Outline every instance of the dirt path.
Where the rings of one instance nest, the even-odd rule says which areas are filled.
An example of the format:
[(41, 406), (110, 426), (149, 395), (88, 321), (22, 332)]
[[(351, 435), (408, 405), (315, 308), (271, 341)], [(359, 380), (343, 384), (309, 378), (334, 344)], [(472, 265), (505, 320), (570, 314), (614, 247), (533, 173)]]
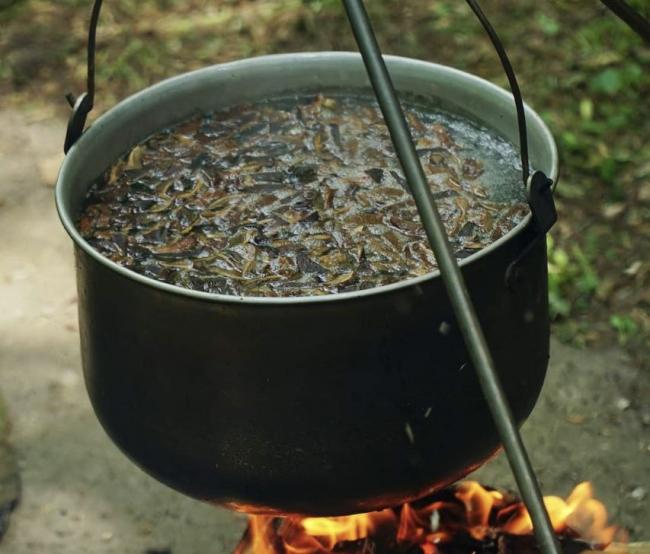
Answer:
[[(54, 208), (52, 188), (45, 185), (48, 169), (41, 163), (51, 158), (50, 166), (56, 166), (64, 132), (63, 121), (37, 120), (17, 112), (0, 111), (0, 350), (0, 386), (13, 422), (12, 438), (23, 484), (22, 502), (11, 518), (9, 530), (0, 544), (0, 551), (12, 554), (43, 553), (144, 554), (149, 549), (168, 549), (175, 554), (229, 553), (242, 532), (242, 517), (192, 501), (155, 482), (132, 465), (110, 442), (95, 419), (86, 396), (80, 372), (74, 276), (70, 242), (60, 226)], [(594, 480), (599, 496), (606, 501), (616, 521), (631, 528), (634, 538), (650, 539), (650, 512), (648, 472), (650, 456), (650, 378), (631, 365), (621, 351), (582, 352), (554, 342), (551, 367), (543, 396), (524, 433), (545, 491), (564, 495), (581, 479)], [(499, 458), (481, 470), (481, 477), (487, 484), (513, 486), (504, 461)]]

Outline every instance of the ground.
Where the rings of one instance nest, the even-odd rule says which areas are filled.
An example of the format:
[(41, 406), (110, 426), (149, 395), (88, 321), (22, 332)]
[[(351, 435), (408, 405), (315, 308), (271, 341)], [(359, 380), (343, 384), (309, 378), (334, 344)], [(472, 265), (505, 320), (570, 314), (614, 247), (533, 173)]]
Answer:
[[(563, 177), (557, 190), (560, 218), (550, 245), (551, 297), (554, 319), (551, 364), (542, 397), (523, 431), (545, 493), (565, 495), (579, 480), (590, 479), (616, 522), (628, 528), (634, 540), (650, 540), (649, 464), (650, 450), (650, 264), (648, 260), (650, 229), (650, 50), (605, 12), (596, 2), (505, 0), (488, 7), (511, 55), (526, 99), (540, 112), (559, 141)], [(67, 112), (61, 94), (84, 90), (84, 40), (88, 0), (0, 0), (0, 238), (0, 538), (9, 522), (0, 550), (9, 553), (144, 553), (149, 549), (170, 549), (175, 553), (228, 553), (244, 526), (240, 516), (186, 499), (147, 477), (124, 458), (104, 435), (88, 403), (81, 374), (71, 245), (56, 217), (51, 186), (60, 160)], [(217, 4), (197, 0), (123, 0), (105, 4), (99, 36), (96, 114), (110, 107), (116, 100), (166, 76), (215, 62), (270, 52), (325, 49), (354, 49), (337, 0), (222, 0)], [(506, 85), (496, 57), (463, 2), (374, 1), (369, 4), (385, 51), (454, 65)], [(514, 487), (503, 455), (480, 470), (479, 477), (487, 484)], [(636, 0), (637, 7), (650, 11), (648, 0)], [(19, 495), (23, 498), (10, 519), (9, 512)]]
[[(241, 534), (244, 522), (241, 516), (188, 499), (149, 478), (127, 460), (107, 438), (93, 414), (84, 387), (80, 364), (72, 245), (57, 219), (50, 185), (60, 152), (65, 122), (36, 112), (0, 110), (0, 233), (2, 240), (0, 263), (0, 383), (11, 421), (12, 455), (3, 440), (3, 417), (0, 409), (0, 530), (3, 499), (17, 496), (16, 475), (22, 480), (22, 499), (12, 518), (0, 549), (11, 554), (109, 554), (145, 554), (148, 549), (169, 549), (175, 554), (228, 554)], [(553, 340), (550, 371), (540, 400), (523, 433), (543, 488), (546, 494), (567, 495), (573, 486), (586, 478), (594, 483), (598, 496), (607, 504), (613, 521), (628, 528), (634, 540), (650, 539), (650, 508), (647, 470), (650, 457), (650, 377), (620, 348), (580, 350)], [(480, 470), (477, 477), (487, 484), (514, 488), (514, 483), (502, 455)], [(38, 152), (42, 162), (34, 161), (33, 152)]]

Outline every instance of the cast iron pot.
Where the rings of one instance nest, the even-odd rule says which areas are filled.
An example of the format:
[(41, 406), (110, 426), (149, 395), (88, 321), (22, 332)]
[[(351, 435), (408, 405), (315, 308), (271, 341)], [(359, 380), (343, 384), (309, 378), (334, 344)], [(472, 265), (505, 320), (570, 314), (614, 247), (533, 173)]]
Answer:
[[(196, 113), (285, 93), (361, 89), (371, 93), (360, 55), (334, 52), (267, 56), (210, 67), (172, 78), (130, 97), (98, 119), (68, 152), (57, 182), (56, 201), (63, 224), (75, 243), (82, 359), (87, 388), (97, 416), (114, 442), (140, 467), (164, 483), (188, 495), (244, 511), (328, 515), (370, 511), (419, 497), (458, 479), (486, 461), (501, 446), (438, 273), (360, 292), (301, 298), (242, 298), (187, 290), (152, 280), (116, 265), (93, 250), (74, 227), (85, 194), (95, 179), (128, 149), (152, 133)], [(545, 242), (532, 230), (529, 217), (504, 237), (460, 263), (517, 422), (529, 416), (542, 386), (548, 362), (549, 328)], [(470, 117), (517, 144), (516, 122), (511, 95), (486, 81), (448, 67), (402, 58), (386, 57), (398, 92)], [(557, 176), (557, 154), (551, 134), (536, 114), (527, 107), (531, 163), (554, 180)], [(517, 280), (506, 279), (506, 271), (516, 267)]]

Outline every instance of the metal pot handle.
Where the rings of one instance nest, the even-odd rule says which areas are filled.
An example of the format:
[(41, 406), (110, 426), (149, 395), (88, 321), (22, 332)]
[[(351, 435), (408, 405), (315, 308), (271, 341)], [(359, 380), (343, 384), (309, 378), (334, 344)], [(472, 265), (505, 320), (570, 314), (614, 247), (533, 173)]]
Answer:
[(93, 5), (89, 27), (87, 57), (87, 92), (83, 93), (76, 99), (71, 93), (66, 93), (66, 98), (73, 110), (68, 123), (64, 145), (64, 153), (66, 153), (78, 139), (83, 132), (88, 114), (92, 109), (94, 104), (95, 90), (95, 61), (96, 39), (96, 30), (99, 16), (103, 0), (95, 0)]
[[(87, 54), (87, 91), (76, 98), (70, 92), (65, 96), (73, 110), (69, 121), (63, 150), (66, 154), (83, 132), (87, 117), (94, 105), (95, 89), (95, 66), (96, 32), (99, 16), (103, 0), (94, 0), (89, 27)], [(503, 46), (496, 32), (481, 9), (476, 0), (467, 0), (467, 2), (483, 26), (496, 50), (508, 79), (516, 108), (518, 129), (520, 142), (520, 149), (523, 183), (527, 186), (529, 175), (529, 162), (525, 112), (521, 92), (514, 71)]]
[(535, 171), (531, 176), (530, 172), (526, 121), (524, 103), (515, 73), (502, 43), (487, 17), (481, 9), (476, 0), (466, 0), (488, 35), (498, 55), (509, 82), (516, 109), (519, 138), (523, 180), (532, 217), (532, 238), (519, 255), (507, 268), (505, 278), (508, 288), (512, 288), (520, 262), (537, 243), (550, 230), (557, 220), (557, 213), (553, 197), (553, 181), (540, 171)]
[[(516, 112), (522, 169), (522, 176), (533, 218), (532, 227), (533, 237), (518, 259), (513, 262), (507, 271), (506, 282), (510, 283), (521, 258), (533, 247), (536, 242), (548, 232), (557, 219), (552, 190), (553, 182), (540, 171), (530, 175), (526, 119), (523, 100), (516, 76), (505, 49), (496, 32), (476, 0), (466, 0), (488, 35), (498, 55), (512, 91)], [(68, 123), (64, 146), (64, 150), (66, 154), (83, 133), (88, 114), (93, 109), (95, 93), (95, 66), (96, 32), (103, 0), (94, 0), (89, 27), (87, 55), (87, 91), (76, 98), (70, 92), (65, 96), (73, 110)]]
[[(95, 92), (95, 65), (96, 31), (99, 16), (103, 0), (94, 0), (89, 28), (87, 56), (87, 91), (76, 98), (70, 92), (65, 96), (73, 110), (68, 124), (64, 146), (65, 154), (82, 134), (88, 114), (93, 109)], [(516, 108), (522, 168), (522, 176), (524, 184), (530, 193), (529, 172), (530, 174), (525, 112), (522, 97), (514, 71), (504, 48), (496, 32), (481, 9), (476, 0), (466, 0), (468, 4), (486, 31), (498, 55), (509, 82)], [(605, 5), (618, 17), (645, 40), (650, 42), (650, 23), (632, 9), (622, 0), (599, 0)]]
[(515, 105), (520, 146), (520, 153), (522, 168), (522, 175), (524, 186), (528, 186), (530, 170), (529, 161), (527, 133), (525, 110), (522, 96), (514, 70), (511, 64), (504, 47), (495, 30), (482, 10), (476, 0), (465, 0), (478, 19), (486, 32), (496, 51), (508, 80)]
[[(468, 4), (479, 20), (489, 37), (498, 55), (509, 82), (515, 104), (520, 145), (522, 175), (533, 217), (533, 226), (538, 236), (546, 233), (556, 221), (557, 217), (552, 196), (552, 181), (538, 171), (530, 177), (526, 120), (523, 100), (516, 76), (506, 52), (495, 30), (481, 9), (476, 0), (466, 0)], [(103, 0), (95, 0), (92, 9), (88, 37), (87, 60), (87, 91), (75, 99), (70, 93), (65, 96), (73, 109), (68, 125), (63, 150), (66, 154), (83, 132), (87, 117), (94, 105), (95, 89), (95, 67), (96, 31)]]

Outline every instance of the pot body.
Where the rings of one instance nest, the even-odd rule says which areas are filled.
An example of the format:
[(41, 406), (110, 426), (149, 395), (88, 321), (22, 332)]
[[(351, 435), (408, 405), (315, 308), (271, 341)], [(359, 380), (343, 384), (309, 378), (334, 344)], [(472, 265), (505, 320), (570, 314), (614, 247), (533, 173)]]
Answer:
[[(369, 511), (415, 498), (454, 481), (484, 462), (501, 446), (438, 273), (385, 287), (325, 297), (282, 299), (242, 299), (183, 290), (139, 276), (99, 256), (77, 233), (73, 223), (88, 187), (119, 155), (154, 131), (200, 112), (290, 91), (316, 91), (342, 87), (369, 88), (360, 56), (343, 52), (273, 56), (212, 67), (169, 80), (132, 97), (100, 118), (69, 152), (57, 183), (57, 204), (64, 224), (75, 241), (83, 366), (89, 395), (98, 417), (114, 442), (137, 464), (159, 480), (191, 496), (250, 512), (328, 515)], [(548, 361), (549, 333), (545, 244), (538, 240), (521, 260), (517, 285), (507, 288), (504, 273), (534, 238), (526, 222), (488, 248), (462, 261), (462, 268), (511, 407), (519, 423), (531, 412), (542, 385)], [(475, 77), (433, 64), (388, 57), (396, 87), (477, 119), (515, 142), (516, 126), (509, 94)], [(557, 173), (555, 149), (550, 135), (535, 113), (528, 109), (532, 163), (555, 179)]]

